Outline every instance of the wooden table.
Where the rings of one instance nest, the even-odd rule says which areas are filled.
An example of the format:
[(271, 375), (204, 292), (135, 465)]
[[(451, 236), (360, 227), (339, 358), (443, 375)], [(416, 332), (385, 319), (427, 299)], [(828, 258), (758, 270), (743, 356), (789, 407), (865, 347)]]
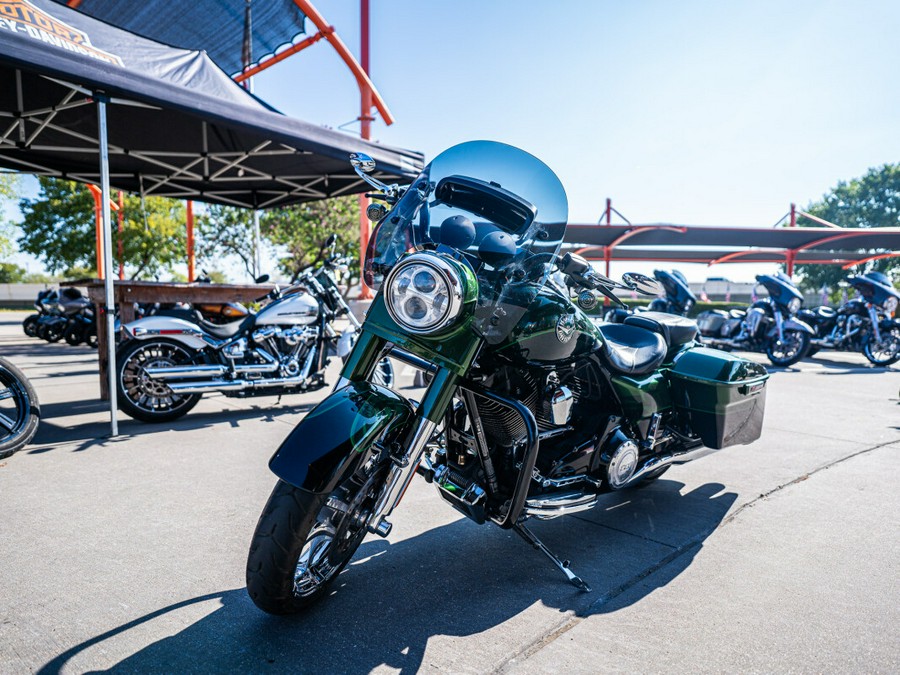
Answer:
[[(115, 281), (114, 282), (114, 304), (118, 308), (121, 325), (135, 320), (134, 303), (174, 303), (178, 302), (199, 303), (251, 302), (268, 293), (275, 286), (268, 284), (244, 285), (152, 282), (146, 281)], [(107, 346), (108, 342), (106, 317), (103, 309), (105, 305), (105, 289), (103, 280), (89, 279), (61, 283), (60, 286), (87, 287), (89, 298), (96, 308), (100, 385), (100, 396), (102, 400), (109, 400)]]

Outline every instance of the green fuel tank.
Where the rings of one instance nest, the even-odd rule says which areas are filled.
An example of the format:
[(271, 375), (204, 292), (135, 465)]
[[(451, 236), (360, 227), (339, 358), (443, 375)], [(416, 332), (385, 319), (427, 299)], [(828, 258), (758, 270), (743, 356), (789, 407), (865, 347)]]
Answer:
[(531, 304), (522, 319), (504, 341), (490, 348), (497, 356), (513, 363), (551, 364), (585, 356), (597, 350), (602, 344), (602, 336), (588, 317), (556, 288), (546, 285)]

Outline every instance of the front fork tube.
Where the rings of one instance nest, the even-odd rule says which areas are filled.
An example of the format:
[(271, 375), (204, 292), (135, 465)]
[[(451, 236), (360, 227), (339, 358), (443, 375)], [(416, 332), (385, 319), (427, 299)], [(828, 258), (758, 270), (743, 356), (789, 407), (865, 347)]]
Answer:
[(784, 319), (779, 309), (775, 308), (774, 314), (777, 330), (779, 342), (784, 345), (784, 340), (783, 323)]
[[(401, 500), (413, 477), (437, 424), (442, 418), (453, 397), (458, 379), (456, 374), (446, 368), (439, 368), (434, 372), (434, 377), (417, 409), (413, 425), (401, 443), (400, 450), (391, 454), (391, 465), (383, 492), (368, 518), (368, 530), (382, 536), (388, 536), (392, 526), (386, 519)], [(382, 356), (386, 344), (383, 339), (363, 331), (356, 346), (347, 361), (338, 386), (342, 386), (350, 381), (368, 378), (377, 362)]]
[(877, 312), (874, 306), (870, 305), (868, 308), (869, 315), (876, 344), (879, 344), (881, 340), (879, 323), (878, 318)]

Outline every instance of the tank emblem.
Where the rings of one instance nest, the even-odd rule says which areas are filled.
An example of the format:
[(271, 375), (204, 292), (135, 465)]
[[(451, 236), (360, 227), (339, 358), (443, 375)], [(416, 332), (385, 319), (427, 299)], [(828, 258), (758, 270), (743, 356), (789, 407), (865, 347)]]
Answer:
[(571, 339), (575, 332), (575, 319), (573, 315), (568, 313), (562, 315), (558, 320), (556, 328), (556, 333), (558, 340), (562, 343), (566, 343)]

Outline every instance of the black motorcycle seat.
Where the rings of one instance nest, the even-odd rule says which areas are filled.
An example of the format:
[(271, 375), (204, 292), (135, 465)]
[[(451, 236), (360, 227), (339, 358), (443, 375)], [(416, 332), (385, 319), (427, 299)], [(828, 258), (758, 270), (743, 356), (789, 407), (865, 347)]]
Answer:
[(597, 327), (604, 339), (601, 353), (607, 365), (615, 372), (627, 375), (644, 375), (658, 368), (665, 358), (667, 349), (664, 339), (657, 333), (633, 325), (621, 324), (607, 324)]
[(633, 325), (660, 334), (664, 339), (669, 348), (683, 345), (694, 341), (698, 333), (698, 328), (696, 322), (685, 317), (662, 312), (646, 312), (627, 317), (624, 322), (627, 325)]
[(251, 329), (255, 322), (255, 315), (251, 314), (244, 319), (226, 324), (215, 324), (201, 319), (198, 323), (202, 329), (218, 339), (227, 339), (233, 337), (242, 331)]
[(745, 310), (736, 309), (736, 308), (734, 309), (730, 309), (729, 312), (730, 317), (740, 319), (745, 317), (747, 313)]

